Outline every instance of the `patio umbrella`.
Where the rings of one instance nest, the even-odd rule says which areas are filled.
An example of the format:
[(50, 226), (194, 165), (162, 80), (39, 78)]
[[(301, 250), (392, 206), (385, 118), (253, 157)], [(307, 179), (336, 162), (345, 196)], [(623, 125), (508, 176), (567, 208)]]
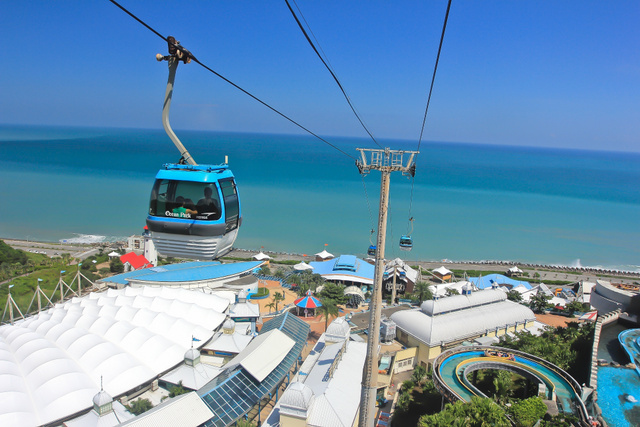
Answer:
[(294, 301), (294, 304), (298, 307), (307, 309), (310, 308), (316, 309), (315, 308), (322, 306), (322, 304), (317, 298), (313, 297), (311, 291), (307, 291), (306, 295)]

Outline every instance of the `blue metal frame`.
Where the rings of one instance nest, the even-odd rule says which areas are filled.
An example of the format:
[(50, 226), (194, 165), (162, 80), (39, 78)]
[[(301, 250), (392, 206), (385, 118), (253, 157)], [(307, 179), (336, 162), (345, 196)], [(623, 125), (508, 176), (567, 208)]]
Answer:
[(241, 365), (222, 373), (203, 388), (198, 390), (198, 394), (215, 415), (203, 425), (209, 427), (225, 427), (231, 425), (246, 414), (264, 398), (271, 395), (288, 375), (291, 370), (297, 368), (296, 363), (306, 343), (310, 329), (309, 325), (290, 313), (286, 312), (265, 323), (259, 333), (262, 334), (274, 329), (278, 329), (294, 340), (295, 344), (282, 361), (261, 383), (254, 379)]

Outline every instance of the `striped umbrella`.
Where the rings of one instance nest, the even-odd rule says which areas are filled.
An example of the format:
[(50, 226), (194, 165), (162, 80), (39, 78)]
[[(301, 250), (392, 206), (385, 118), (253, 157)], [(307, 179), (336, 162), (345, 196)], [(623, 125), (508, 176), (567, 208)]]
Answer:
[(294, 301), (294, 303), (297, 307), (304, 308), (316, 308), (322, 306), (321, 302), (316, 298), (312, 296), (312, 295), (311, 291), (308, 291), (305, 296), (298, 299)]

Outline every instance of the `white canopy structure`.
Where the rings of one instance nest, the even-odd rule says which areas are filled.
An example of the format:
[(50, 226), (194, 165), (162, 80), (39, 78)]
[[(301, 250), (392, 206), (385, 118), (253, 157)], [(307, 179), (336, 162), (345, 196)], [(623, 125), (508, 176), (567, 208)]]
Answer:
[(316, 260), (326, 260), (334, 258), (334, 255), (325, 250), (322, 250), (324, 251), (315, 254)]
[(143, 287), (92, 293), (85, 297), (72, 299), (18, 323), (0, 327), (0, 378), (0, 396), (4, 397), (0, 410), (0, 425), (33, 425), (52, 424), (56, 421), (91, 408), (92, 398), (101, 390), (100, 378), (104, 378), (104, 390), (110, 395), (116, 397), (154, 380), (157, 376), (182, 362), (185, 352), (193, 345), (192, 336), (204, 344), (227, 317), (222, 313), (228, 306), (228, 301), (215, 296), (183, 289), (153, 288)]
[(107, 255), (110, 257), (118, 257), (121, 255), (117, 252), (113, 251)]
[(303, 261), (293, 266), (293, 269), (297, 271), (313, 270), (313, 267)]
[(434, 268), (433, 272), (439, 274), (440, 276), (444, 276), (452, 274), (452, 272), (443, 266), (440, 267), (435, 269)]
[(252, 259), (253, 258), (254, 260), (261, 261), (269, 260), (272, 258), (262, 252), (257, 253), (259, 254), (253, 255)]

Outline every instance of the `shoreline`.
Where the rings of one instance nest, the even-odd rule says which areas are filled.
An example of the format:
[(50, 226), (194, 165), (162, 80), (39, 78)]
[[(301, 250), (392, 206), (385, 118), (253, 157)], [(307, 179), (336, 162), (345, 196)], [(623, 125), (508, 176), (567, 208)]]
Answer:
[[(559, 274), (585, 276), (583, 280), (590, 280), (594, 281), (600, 276), (606, 276), (611, 278), (632, 280), (640, 277), (640, 271), (626, 271), (594, 267), (585, 267), (545, 264), (539, 264), (501, 260), (473, 261), (462, 261), (444, 260), (440, 261), (422, 260), (403, 260), (408, 265), (413, 266), (417, 265), (426, 270), (432, 270), (443, 265), (450, 270), (505, 271), (514, 265), (527, 270), (541, 273), (548, 272)], [(57, 252), (71, 252), (82, 253), (89, 249), (104, 247), (112, 247), (126, 245), (126, 241), (76, 242), (50, 242), (33, 240), (0, 238), (12, 247), (28, 251), (42, 249), (46, 255), (51, 256), (51, 250), (54, 257)], [(281, 259), (310, 262), (315, 260), (315, 256), (295, 253), (262, 250), (262, 252), (272, 257), (276, 265), (279, 258)], [(260, 251), (241, 248), (233, 248), (224, 258), (249, 258)], [(557, 280), (564, 280), (560, 277), (556, 277)], [(520, 279), (527, 279), (526, 275)]]

